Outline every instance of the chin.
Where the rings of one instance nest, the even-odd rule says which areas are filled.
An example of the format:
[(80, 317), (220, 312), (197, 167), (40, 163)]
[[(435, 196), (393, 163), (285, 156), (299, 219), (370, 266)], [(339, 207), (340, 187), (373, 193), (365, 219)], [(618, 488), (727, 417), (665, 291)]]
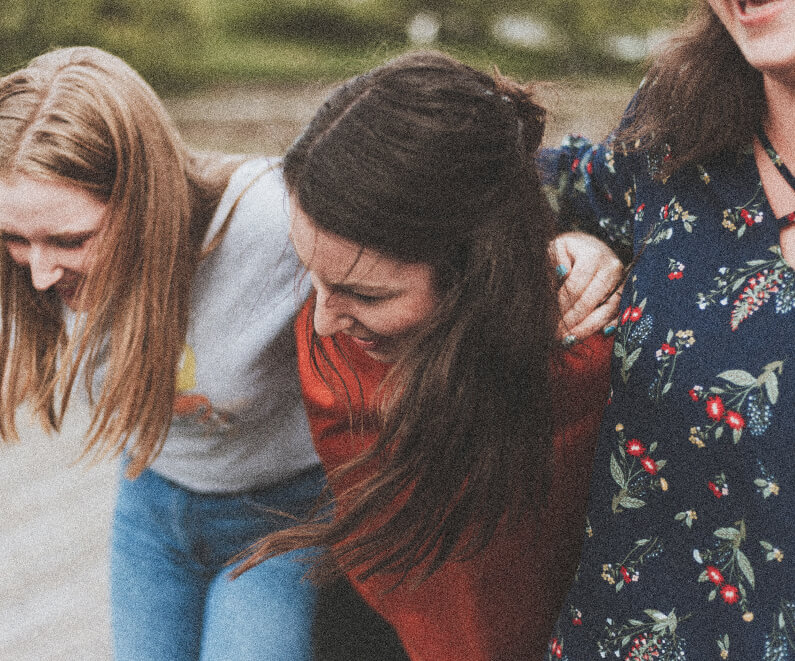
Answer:
[(371, 358), (379, 362), (386, 363), (393, 363), (397, 361), (398, 357), (391, 352), (382, 351), (376, 350), (370, 351), (365, 349), (365, 353)]

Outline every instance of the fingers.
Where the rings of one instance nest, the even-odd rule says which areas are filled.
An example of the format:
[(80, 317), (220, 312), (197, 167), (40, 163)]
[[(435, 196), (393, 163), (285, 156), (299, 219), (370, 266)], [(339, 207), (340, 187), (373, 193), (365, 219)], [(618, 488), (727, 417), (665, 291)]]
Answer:
[[(611, 334), (616, 330), (618, 319), (616, 313), (619, 307), (621, 291), (617, 291), (604, 304), (594, 308), (591, 312), (574, 323), (567, 323), (563, 321), (558, 325), (557, 336), (565, 345), (570, 345), (582, 340), (595, 333)], [(568, 339), (572, 335), (576, 340)]]
[(551, 255), (557, 260), (556, 275), (563, 281), (558, 290), (559, 302), (562, 318), (557, 330), (557, 337), (566, 345), (570, 345), (596, 332), (612, 332), (616, 326), (621, 290), (615, 288), (623, 281), (624, 271), (622, 263), (604, 243), (592, 236), (579, 233), (565, 233), (556, 238), (550, 246)]
[(588, 316), (599, 308), (608, 307), (607, 318), (617, 315), (618, 303), (615, 293), (611, 294), (623, 276), (623, 269), (619, 261), (617, 264), (610, 264), (598, 271), (585, 286), (573, 290), (568, 279), (564, 281), (559, 290), (559, 300), (563, 324), (571, 328), (576, 327)]
[(623, 275), (623, 269), (608, 268), (597, 273), (578, 297), (573, 295), (566, 281), (559, 290), (559, 304), (563, 315), (558, 327), (558, 337), (562, 339), (569, 335), (574, 335), (581, 340), (593, 333), (602, 331), (617, 321), (621, 295), (623, 286), (613, 291)]

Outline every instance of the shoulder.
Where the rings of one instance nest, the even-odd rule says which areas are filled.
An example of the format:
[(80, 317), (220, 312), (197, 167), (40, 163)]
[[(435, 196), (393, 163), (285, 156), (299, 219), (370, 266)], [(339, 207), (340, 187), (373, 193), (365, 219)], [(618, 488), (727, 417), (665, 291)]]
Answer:
[(218, 209), (225, 204), (237, 215), (253, 211), (261, 215), (274, 212), (286, 213), (287, 205), (287, 196), (283, 180), (280, 160), (273, 158), (257, 158), (244, 163), (233, 173)]
[(289, 217), (287, 195), (283, 180), (280, 160), (273, 158), (255, 158), (240, 165), (232, 175), (216, 210), (205, 238), (204, 249), (208, 248), (222, 236), (234, 236), (243, 241), (286, 238), (289, 225)]

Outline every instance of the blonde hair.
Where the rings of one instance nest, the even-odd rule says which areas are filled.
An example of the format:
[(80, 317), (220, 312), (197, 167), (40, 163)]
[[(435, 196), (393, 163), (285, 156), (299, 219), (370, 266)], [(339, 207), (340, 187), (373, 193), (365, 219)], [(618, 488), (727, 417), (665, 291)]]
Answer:
[(0, 283), (3, 331), (0, 340), (0, 436), (16, 439), (15, 412), (22, 402), (30, 401), (49, 427), (58, 430), (81, 366), (89, 396), (99, 362), (108, 366), (93, 411), (85, 453), (118, 454), (126, 447), (131, 459), (127, 474), (134, 477), (153, 461), (162, 447), (172, 415), (176, 373), (186, 334), (190, 289), (207, 226), (237, 160), (188, 151), (156, 94), (135, 71), (120, 59), (96, 48), (80, 47), (51, 51), (32, 60), (27, 67), (0, 79), (0, 179), (20, 175), (75, 186), (108, 205), (94, 264), (81, 290), (76, 329), (68, 334), (56, 294), (34, 290), (27, 268), (17, 265), (0, 245)]

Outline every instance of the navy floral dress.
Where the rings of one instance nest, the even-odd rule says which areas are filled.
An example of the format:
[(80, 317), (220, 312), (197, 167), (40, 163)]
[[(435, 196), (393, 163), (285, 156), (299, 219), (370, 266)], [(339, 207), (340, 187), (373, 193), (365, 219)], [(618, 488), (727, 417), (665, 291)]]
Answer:
[(779, 229), (795, 221), (795, 214), (776, 219), (766, 199), (750, 147), (683, 170), (664, 182), (654, 178), (655, 162), (643, 155), (626, 156), (608, 144), (594, 146), (579, 136), (540, 156), (541, 169), (571, 225), (598, 234), (616, 247), (641, 254), (625, 286), (613, 357), (611, 388), (595, 460), (581, 564), (550, 642), (548, 660), (591, 661), (598, 659), (780, 661), (795, 659), (795, 271), (781, 258)]

